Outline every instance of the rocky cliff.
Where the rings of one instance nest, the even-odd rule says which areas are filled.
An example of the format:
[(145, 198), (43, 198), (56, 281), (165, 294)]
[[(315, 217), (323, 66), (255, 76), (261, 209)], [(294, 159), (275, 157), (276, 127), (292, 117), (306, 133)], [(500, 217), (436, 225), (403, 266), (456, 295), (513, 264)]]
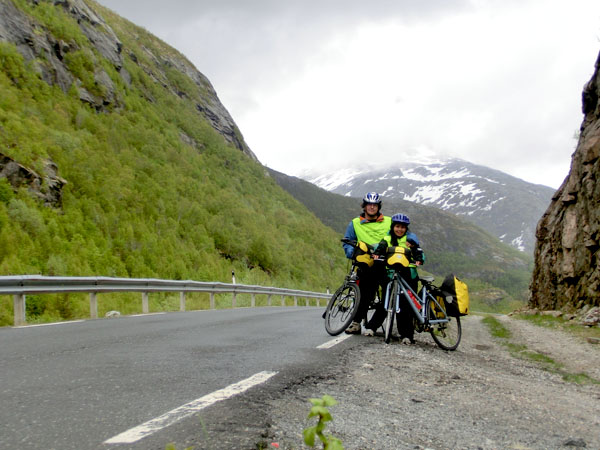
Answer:
[(582, 97), (582, 107), (584, 115), (579, 142), (572, 158), (570, 173), (554, 196), (549, 207), (538, 224), (536, 232), (535, 265), (530, 291), (530, 306), (543, 309), (580, 309), (586, 307), (600, 305), (600, 256), (598, 252), (600, 239), (600, 210), (598, 203), (600, 196), (600, 54), (596, 62), (594, 75), (585, 86)]
[(43, 201), (45, 205), (58, 208), (62, 206), (62, 189), (67, 181), (57, 176), (57, 166), (53, 161), (49, 160), (44, 162), (44, 166), (45, 176), (41, 176), (34, 171), (18, 163), (11, 158), (5, 155), (0, 152), (0, 178), (6, 178), (11, 186), (16, 189), (22, 187), (26, 187), (33, 196)]

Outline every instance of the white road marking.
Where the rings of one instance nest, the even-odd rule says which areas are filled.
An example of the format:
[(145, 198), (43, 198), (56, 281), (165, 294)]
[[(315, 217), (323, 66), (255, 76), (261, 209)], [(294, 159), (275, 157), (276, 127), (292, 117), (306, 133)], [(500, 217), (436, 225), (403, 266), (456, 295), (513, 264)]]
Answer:
[(278, 372), (274, 372), (262, 371), (246, 379), (192, 401), (151, 420), (104, 441), (105, 444), (114, 444), (133, 443), (179, 421), (215, 403), (241, 393), (259, 384), (265, 382)]
[(72, 320), (74, 321), (56, 322), (50, 323), (36, 324), (19, 326), (15, 326), (12, 328), (27, 328), (38, 327), (49, 326), (60, 325), (76, 323), (82, 322), (85, 320)]
[(318, 349), (325, 349), (330, 348), (343, 341), (349, 338), (353, 335), (349, 334), (344, 334), (346, 335), (339, 336), (327, 342), (316, 347)]

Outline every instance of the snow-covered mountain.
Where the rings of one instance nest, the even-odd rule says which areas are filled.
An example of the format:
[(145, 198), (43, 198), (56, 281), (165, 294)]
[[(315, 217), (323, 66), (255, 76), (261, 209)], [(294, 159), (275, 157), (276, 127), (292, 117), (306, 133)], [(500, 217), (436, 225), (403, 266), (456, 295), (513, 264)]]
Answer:
[[(522, 251), (532, 253), (535, 243), (535, 230), (537, 223), (550, 203), (554, 189), (541, 185), (532, 184), (497, 170), (455, 158), (431, 158), (413, 162), (377, 167), (340, 169), (334, 172), (317, 175), (303, 174), (303, 178), (326, 190), (351, 197), (362, 197), (366, 192), (375, 191), (383, 195), (385, 213), (391, 215), (397, 211), (385, 211), (385, 198), (400, 199), (440, 208), (461, 216), (496, 236), (502, 241)], [(418, 224), (414, 224), (414, 230), (418, 231)]]

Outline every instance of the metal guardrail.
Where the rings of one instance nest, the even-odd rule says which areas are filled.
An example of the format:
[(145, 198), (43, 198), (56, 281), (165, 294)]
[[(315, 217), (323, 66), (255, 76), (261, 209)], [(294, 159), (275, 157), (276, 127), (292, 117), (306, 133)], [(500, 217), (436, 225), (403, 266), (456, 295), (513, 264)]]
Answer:
[(267, 295), (267, 304), (271, 306), (271, 296), (276, 295), (281, 296), (281, 305), (285, 305), (285, 297), (294, 297), (294, 306), (298, 306), (298, 298), (305, 298), (307, 307), (309, 298), (317, 299), (317, 307), (320, 299), (328, 299), (331, 294), (282, 288), (215, 282), (202, 282), (190, 280), (174, 280), (130, 278), (96, 277), (57, 277), (30, 275), (20, 276), (0, 276), (0, 295), (14, 295), (14, 326), (20, 326), (26, 324), (26, 295), (66, 293), (90, 293), (90, 318), (98, 318), (97, 294), (109, 292), (142, 292), (142, 313), (148, 313), (148, 295), (152, 292), (180, 292), (180, 311), (185, 311), (185, 293), (190, 292), (206, 292), (210, 294), (210, 308), (215, 309), (214, 294), (232, 293), (232, 307), (236, 307), (236, 294), (251, 294), (251, 306), (255, 307), (255, 295)]

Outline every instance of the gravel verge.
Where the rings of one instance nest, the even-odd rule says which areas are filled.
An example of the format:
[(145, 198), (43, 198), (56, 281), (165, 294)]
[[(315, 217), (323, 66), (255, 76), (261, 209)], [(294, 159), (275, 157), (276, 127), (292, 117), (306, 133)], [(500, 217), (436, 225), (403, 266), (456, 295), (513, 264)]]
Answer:
[[(327, 432), (341, 439), (346, 449), (547, 449), (600, 448), (600, 384), (581, 385), (565, 382), (559, 375), (543, 370), (534, 362), (513, 357), (499, 342), (492, 338), (479, 316), (463, 317), (463, 339), (456, 352), (447, 352), (439, 349), (428, 334), (417, 335), (417, 345), (401, 345), (396, 341), (387, 346), (381, 337), (354, 336), (362, 344), (349, 346), (336, 360), (325, 366), (319, 376), (288, 387), (285, 392), (266, 401), (268, 428), (263, 435), (268, 448), (293, 449), (308, 448), (303, 444), (302, 429), (315, 423), (306, 419), (310, 406), (308, 399), (328, 394), (340, 403), (330, 408), (334, 420), (327, 425)], [(501, 320), (513, 333), (512, 342), (526, 344), (530, 349), (546, 354), (575, 372), (584, 371), (598, 380), (600, 351), (598, 347), (563, 333), (546, 329), (515, 319), (502, 316)]]
[(593, 378), (600, 381), (600, 349), (598, 345), (589, 343), (582, 339), (562, 331), (540, 327), (525, 320), (512, 319), (508, 316), (498, 316), (499, 320), (509, 329), (512, 335), (512, 340), (526, 344), (529, 350), (533, 350), (548, 356), (564, 365), (567, 370), (572, 373), (584, 373)]

